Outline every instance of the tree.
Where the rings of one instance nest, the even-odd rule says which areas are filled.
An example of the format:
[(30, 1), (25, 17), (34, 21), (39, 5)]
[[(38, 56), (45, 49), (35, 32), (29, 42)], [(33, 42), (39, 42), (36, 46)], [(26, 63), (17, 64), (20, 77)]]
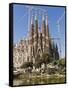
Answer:
[(38, 68), (41, 66), (41, 59), (39, 54), (37, 54), (37, 56), (35, 58), (35, 67)]
[(60, 68), (64, 68), (65, 66), (65, 59), (60, 59), (58, 62), (58, 64)]
[(22, 68), (26, 68), (31, 67), (32, 69), (33, 63), (31, 62), (24, 62), (21, 67)]
[(66, 62), (65, 64), (65, 59), (63, 59), (65, 58), (58, 60), (58, 67), (59, 67), (58, 71), (60, 74), (64, 74), (65, 73), (65, 69), (66, 67), (65, 66)]
[(43, 63), (47, 64), (51, 62), (52, 60), (52, 56), (51, 58), (50, 54), (46, 53), (43, 53), (42, 58)]
[(58, 65), (58, 64), (57, 60), (53, 60), (53, 65)]
[(58, 60), (59, 60), (59, 56), (58, 47), (56, 43), (55, 50), (55, 59)]
[(50, 54), (46, 53), (43, 53), (41, 57), (40, 57), (39, 53), (36, 57), (35, 60), (35, 66), (39, 68), (40, 66), (41, 68), (41, 64), (44, 63), (45, 65), (51, 62), (52, 60), (52, 56), (51, 58)]

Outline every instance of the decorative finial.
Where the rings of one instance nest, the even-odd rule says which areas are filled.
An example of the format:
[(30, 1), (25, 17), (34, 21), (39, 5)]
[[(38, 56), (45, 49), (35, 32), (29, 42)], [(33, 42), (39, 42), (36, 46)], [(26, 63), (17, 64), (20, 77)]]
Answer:
[(35, 11), (35, 20), (37, 20), (37, 11)]
[(48, 25), (48, 16), (46, 14), (46, 25)]
[(35, 15), (35, 20), (37, 20), (37, 15)]
[(42, 20), (45, 20), (45, 17), (43, 13), (42, 18)]
[(31, 20), (31, 24), (33, 24), (33, 22), (34, 16), (32, 14)]

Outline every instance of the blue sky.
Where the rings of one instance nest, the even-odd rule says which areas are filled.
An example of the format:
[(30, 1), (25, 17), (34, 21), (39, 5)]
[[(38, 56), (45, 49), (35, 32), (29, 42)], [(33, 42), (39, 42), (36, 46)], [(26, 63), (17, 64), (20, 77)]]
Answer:
[[(14, 4), (13, 9), (13, 23), (14, 27), (13, 25), (13, 30), (14, 34), (13, 32), (14, 41), (13, 39), (14, 44), (19, 42), (20, 39), (25, 38), (27, 37), (28, 33), (28, 23), (29, 11), (28, 6), (30, 5), (24, 5), (20, 4), (22, 5), (18, 4)], [(49, 29), (50, 36), (53, 38), (58, 38), (58, 34), (57, 21), (62, 14), (63, 16), (63, 14), (65, 10), (65, 8), (63, 7), (54, 7), (50, 6), (52, 7), (48, 6), (33, 6), (33, 10), (31, 11), (30, 16), (33, 14), (35, 15), (37, 12), (38, 17), (39, 27), (41, 28), (42, 17), (43, 11), (39, 10), (41, 9), (45, 11), (46, 9), (48, 17)], [(60, 23), (60, 42), (61, 44), (60, 43), (61, 47), (61, 57), (64, 57), (65, 55), (65, 15), (64, 15), (61, 20)], [(55, 42), (56, 43), (57, 43), (59, 49), (59, 41), (58, 40), (54, 40)]]

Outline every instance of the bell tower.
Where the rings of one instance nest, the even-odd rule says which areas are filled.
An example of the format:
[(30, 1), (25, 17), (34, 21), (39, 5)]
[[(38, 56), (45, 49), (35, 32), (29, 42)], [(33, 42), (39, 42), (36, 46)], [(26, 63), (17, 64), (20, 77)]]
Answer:
[(45, 29), (45, 41), (46, 45), (45, 43), (46, 51), (46, 53), (50, 53), (49, 50), (49, 44), (50, 40), (49, 35), (49, 31), (48, 20), (48, 16), (46, 14), (46, 18)]
[(42, 19), (42, 50), (44, 53), (45, 49), (45, 18), (43, 14)]
[(38, 46), (38, 22), (37, 15), (35, 15), (34, 26), (34, 53), (36, 54)]
[(34, 33), (34, 16), (32, 15), (31, 19), (30, 26), (29, 39), (29, 61), (33, 60), (32, 59), (33, 51), (33, 45), (34, 41), (33, 37)]

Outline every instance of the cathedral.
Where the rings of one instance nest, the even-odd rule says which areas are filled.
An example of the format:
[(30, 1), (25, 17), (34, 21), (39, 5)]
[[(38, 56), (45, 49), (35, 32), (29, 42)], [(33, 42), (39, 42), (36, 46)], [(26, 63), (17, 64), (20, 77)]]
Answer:
[(45, 17), (43, 14), (42, 18), (42, 22), (40, 23), (42, 23), (41, 28), (41, 30), (39, 30), (39, 25), (38, 16), (36, 15), (37, 16), (32, 16), (30, 22), (30, 24), (29, 37), (26, 39), (19, 40), (21, 41), (13, 47), (14, 53), (13, 52), (13, 57), (14, 65), (18, 65), (21, 66), (17, 63), (19, 62), (21, 64), (25, 62), (35, 62), (35, 59), (38, 53), (40, 56), (44, 53), (47, 53), (51, 55), (55, 60), (59, 59), (59, 54), (57, 44), (54, 43), (54, 41), (53, 43), (49, 34), (49, 29), (48, 20), (48, 16), (46, 15)]
[(53, 41), (53, 44), (52, 41), (50, 37), (49, 32), (48, 20), (48, 16), (46, 16), (46, 20), (44, 15), (43, 14), (42, 19), (42, 27), (41, 32), (39, 29), (38, 18), (39, 17), (35, 16), (35, 20), (33, 16), (32, 17), (30, 25), (29, 39), (29, 60), (31, 60), (36, 57), (37, 53), (38, 54), (42, 55), (44, 53), (48, 53), (49, 54), (56, 59), (59, 59), (59, 56), (57, 44), (55, 46)]

